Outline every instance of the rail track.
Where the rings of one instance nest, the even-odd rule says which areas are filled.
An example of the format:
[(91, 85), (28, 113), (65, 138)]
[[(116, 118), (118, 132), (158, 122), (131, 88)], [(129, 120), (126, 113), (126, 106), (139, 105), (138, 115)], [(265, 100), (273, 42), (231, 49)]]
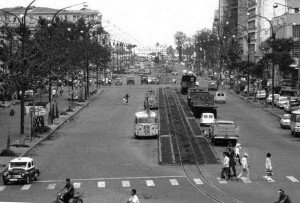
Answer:
[[(172, 129), (171, 130), (173, 139), (173, 146), (176, 150), (178, 154), (179, 159), (179, 163), (187, 179), (196, 189), (209, 198), (214, 202), (225, 203), (244, 203), (229, 194), (228, 194), (223, 191), (215, 185), (206, 177), (201, 168), (201, 164), (203, 164), (203, 159), (199, 158), (199, 146), (195, 145), (194, 139), (195, 139), (188, 123), (181, 104), (182, 100), (178, 96), (173, 88), (164, 88), (162, 91), (164, 97), (167, 115), (168, 115), (168, 122)], [(200, 174), (201, 179), (204, 184), (196, 184), (193, 178), (194, 172), (197, 172), (198, 176)]]

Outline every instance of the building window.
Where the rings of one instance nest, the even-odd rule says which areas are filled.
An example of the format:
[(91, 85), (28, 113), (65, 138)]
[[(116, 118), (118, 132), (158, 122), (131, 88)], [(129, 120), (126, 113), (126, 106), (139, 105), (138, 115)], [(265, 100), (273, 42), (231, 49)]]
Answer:
[(298, 37), (299, 39), (300, 35), (300, 25), (296, 25), (294, 26), (293, 27), (293, 37)]
[(300, 41), (294, 41), (293, 52), (293, 57), (300, 57)]

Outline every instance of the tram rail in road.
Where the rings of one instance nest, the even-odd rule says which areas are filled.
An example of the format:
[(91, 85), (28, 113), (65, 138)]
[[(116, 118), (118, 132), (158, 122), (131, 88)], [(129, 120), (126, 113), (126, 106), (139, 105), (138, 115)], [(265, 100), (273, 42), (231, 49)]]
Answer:
[[(244, 203), (229, 194), (228, 194), (223, 191), (215, 185), (206, 177), (201, 168), (202, 160), (200, 164), (200, 159), (196, 156), (200, 153), (197, 148), (198, 146), (194, 143), (195, 139), (194, 138), (187, 120), (184, 114), (183, 108), (180, 104), (178, 96), (175, 92), (174, 88), (164, 88), (162, 91), (164, 97), (166, 109), (168, 113), (168, 121), (174, 128), (174, 133), (173, 137), (175, 141), (173, 144), (173, 148), (177, 148), (179, 160), (179, 163), (185, 175), (188, 180), (197, 190), (211, 199), (216, 202), (223, 203)], [(193, 175), (196, 170), (202, 178), (202, 184), (197, 184), (194, 179)]]

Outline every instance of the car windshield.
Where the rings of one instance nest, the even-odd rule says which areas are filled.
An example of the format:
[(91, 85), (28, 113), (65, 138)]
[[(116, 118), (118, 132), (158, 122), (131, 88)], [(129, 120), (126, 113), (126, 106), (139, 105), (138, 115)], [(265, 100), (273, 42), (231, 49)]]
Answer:
[(138, 121), (138, 123), (142, 123), (140, 124), (145, 123), (155, 123), (155, 119), (153, 118), (139, 118)]
[(25, 168), (27, 164), (27, 162), (11, 162), (10, 164), (10, 168)]
[(290, 115), (288, 113), (287, 115), (283, 115), (283, 117), (281, 118), (286, 119), (290, 119)]
[(217, 124), (224, 125), (234, 125), (234, 123), (230, 122), (217, 122)]
[(209, 119), (210, 117), (212, 120), (213, 116), (214, 115), (209, 115)]

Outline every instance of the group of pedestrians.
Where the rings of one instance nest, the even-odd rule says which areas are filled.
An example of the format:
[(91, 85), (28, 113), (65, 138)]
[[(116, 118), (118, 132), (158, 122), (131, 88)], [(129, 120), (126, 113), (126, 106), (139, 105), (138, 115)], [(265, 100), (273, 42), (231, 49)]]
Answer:
[[(234, 148), (230, 147), (226, 148), (226, 151), (222, 153), (224, 158), (223, 161), (223, 165), (221, 173), (221, 179), (226, 179), (224, 178), (230, 179), (234, 179), (238, 180), (242, 178), (240, 177), (245, 177), (250, 181), (250, 175), (248, 160), (249, 153), (243, 153), (243, 157), (241, 158), (240, 159), (241, 144), (237, 142)], [(271, 153), (267, 153), (265, 163), (266, 173), (267, 174), (263, 177), (269, 181), (271, 179), (270, 175), (271, 177), (273, 175), (271, 158)], [(242, 169), (238, 176), (237, 177), (236, 166), (238, 164), (240, 165)]]

